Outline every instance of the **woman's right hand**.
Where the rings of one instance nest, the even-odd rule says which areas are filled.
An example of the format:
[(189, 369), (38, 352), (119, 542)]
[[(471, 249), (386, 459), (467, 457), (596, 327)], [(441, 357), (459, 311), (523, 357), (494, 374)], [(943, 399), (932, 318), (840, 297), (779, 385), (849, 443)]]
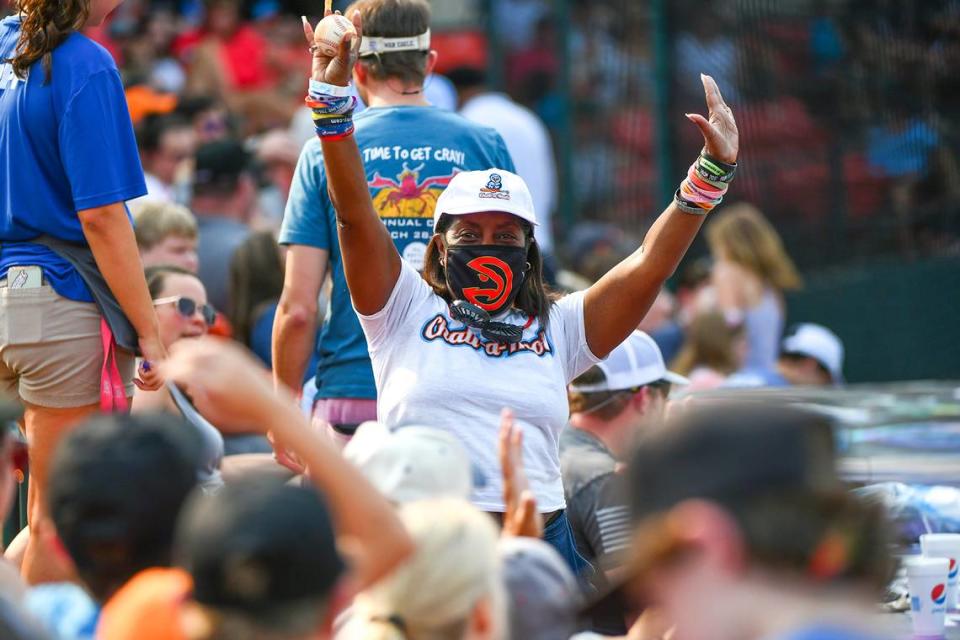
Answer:
[(164, 380), (157, 366), (167, 358), (167, 352), (158, 335), (148, 337), (141, 337), (138, 341), (143, 358), (138, 367), (137, 375), (134, 379), (134, 384), (140, 389), (146, 391), (155, 391), (162, 387)]
[[(306, 17), (302, 18), (304, 33), (305, 37), (313, 52), (312, 75), (313, 80), (339, 86), (348, 86), (352, 76), (353, 68), (359, 56), (359, 49), (362, 37), (362, 21), (360, 11), (355, 9), (351, 18), (356, 34), (345, 33), (341, 41), (337, 55), (332, 57), (324, 53), (321, 47), (316, 46), (320, 41), (319, 22), (316, 28), (312, 27)], [(327, 11), (324, 18), (334, 14)]]
[(281, 391), (278, 397), (269, 374), (251, 355), (238, 345), (216, 338), (207, 337), (194, 340), (183, 340), (172, 346), (170, 355), (160, 367), (161, 374), (182, 386), (202, 415), (215, 424), (220, 423), (263, 430), (271, 415), (288, 407), (296, 407), (296, 402), (290, 394)]

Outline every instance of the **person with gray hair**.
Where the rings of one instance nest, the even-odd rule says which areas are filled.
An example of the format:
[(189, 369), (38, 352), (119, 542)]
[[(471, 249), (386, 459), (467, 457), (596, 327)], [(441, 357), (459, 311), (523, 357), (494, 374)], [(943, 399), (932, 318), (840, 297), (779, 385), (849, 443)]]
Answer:
[(361, 638), (365, 640), (499, 640), (506, 637), (506, 611), (497, 546), (498, 534), (493, 520), (462, 499), (438, 499), (410, 503), (400, 507), (400, 517), (418, 549), (413, 557), (394, 573), (356, 597), (349, 621), (334, 635), (337, 640)]

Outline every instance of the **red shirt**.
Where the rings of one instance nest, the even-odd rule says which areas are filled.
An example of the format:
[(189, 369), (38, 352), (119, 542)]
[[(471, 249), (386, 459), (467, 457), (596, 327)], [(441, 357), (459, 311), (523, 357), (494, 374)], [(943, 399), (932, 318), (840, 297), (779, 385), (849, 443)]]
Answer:
[[(274, 85), (276, 81), (275, 75), (265, 62), (269, 44), (256, 30), (247, 25), (242, 25), (226, 40), (220, 41), (220, 50), (221, 60), (227, 73), (227, 78), (232, 89), (241, 90), (252, 90), (268, 88)], [(203, 30), (195, 30), (181, 35), (174, 44), (173, 49), (175, 54), (182, 59), (188, 59), (193, 48), (211, 36)]]

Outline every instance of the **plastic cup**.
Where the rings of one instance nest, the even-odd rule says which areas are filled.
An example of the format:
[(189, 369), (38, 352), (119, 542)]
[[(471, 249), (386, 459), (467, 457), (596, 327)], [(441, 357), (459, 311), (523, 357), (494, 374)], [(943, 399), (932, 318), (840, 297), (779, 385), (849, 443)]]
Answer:
[(913, 556), (904, 561), (911, 599), (911, 615), (913, 626), (914, 638), (943, 638), (945, 632), (946, 596), (946, 581), (949, 565), (949, 558), (932, 558), (924, 556)]
[(937, 533), (920, 535), (922, 554), (927, 557), (942, 558), (948, 558), (950, 562), (947, 579), (947, 610), (956, 610), (958, 602), (958, 570), (960, 570), (960, 534)]

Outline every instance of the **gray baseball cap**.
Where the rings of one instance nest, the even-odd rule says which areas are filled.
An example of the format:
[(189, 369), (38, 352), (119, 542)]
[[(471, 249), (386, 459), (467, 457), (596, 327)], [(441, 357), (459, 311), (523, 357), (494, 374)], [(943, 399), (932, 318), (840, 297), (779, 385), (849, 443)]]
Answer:
[(576, 580), (562, 557), (548, 544), (538, 539), (520, 537), (501, 539), (499, 547), (504, 582), (506, 586), (510, 603), (510, 637), (528, 640), (553, 640), (572, 637), (576, 627), (576, 615), (581, 602), (581, 593)]

